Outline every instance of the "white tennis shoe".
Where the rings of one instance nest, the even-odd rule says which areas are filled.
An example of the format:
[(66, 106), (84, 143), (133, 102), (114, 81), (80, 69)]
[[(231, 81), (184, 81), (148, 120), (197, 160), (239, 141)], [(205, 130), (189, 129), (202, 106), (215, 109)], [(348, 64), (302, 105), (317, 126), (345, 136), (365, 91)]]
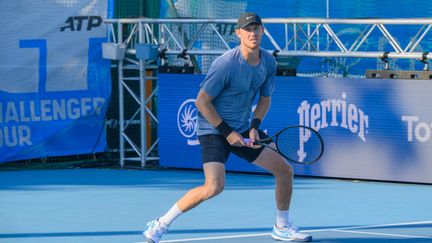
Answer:
[(168, 228), (168, 226), (167, 226), (161, 222), (157, 221), (159, 220), (157, 219), (147, 223), (147, 230), (144, 231), (143, 234), (146, 238), (148, 243), (159, 243), (160, 240), (163, 235), (167, 234)]
[(282, 228), (278, 228), (275, 224), (272, 232), (271, 236), (274, 240), (281, 241), (295, 241), (308, 242), (312, 240), (312, 236), (305, 234), (299, 232), (298, 228), (292, 225), (286, 226)]

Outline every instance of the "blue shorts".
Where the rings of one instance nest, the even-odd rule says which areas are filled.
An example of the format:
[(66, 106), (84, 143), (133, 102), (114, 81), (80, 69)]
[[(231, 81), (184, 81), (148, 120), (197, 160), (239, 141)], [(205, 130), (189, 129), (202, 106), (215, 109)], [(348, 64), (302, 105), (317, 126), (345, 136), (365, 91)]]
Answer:
[[(210, 134), (206, 135), (198, 136), (199, 141), (201, 146), (202, 156), (202, 163), (213, 162), (218, 162), (225, 163), (229, 156), (231, 152), (239, 157), (251, 162), (255, 161), (263, 150), (265, 148), (263, 147), (255, 149), (248, 147), (243, 147), (233, 146), (229, 144), (225, 137), (219, 134)], [(259, 130), (260, 139), (268, 138), (269, 136), (263, 132), (264, 131)], [(240, 134), (245, 138), (249, 138), (249, 130)], [(271, 143), (272, 141), (267, 142)]]

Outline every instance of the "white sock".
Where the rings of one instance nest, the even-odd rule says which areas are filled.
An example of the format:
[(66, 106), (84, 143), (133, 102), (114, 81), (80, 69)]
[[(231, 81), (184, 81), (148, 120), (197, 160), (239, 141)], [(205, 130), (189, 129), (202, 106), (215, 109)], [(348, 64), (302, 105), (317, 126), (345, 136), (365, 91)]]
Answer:
[(289, 220), (289, 210), (284, 211), (278, 210), (277, 209), (276, 220), (276, 225), (278, 228), (282, 228), (290, 225)]
[(161, 222), (167, 225), (168, 227), (181, 213), (182, 215), (182, 210), (181, 212), (177, 205), (178, 204), (174, 204), (173, 206), (166, 214), (159, 218), (159, 222)]

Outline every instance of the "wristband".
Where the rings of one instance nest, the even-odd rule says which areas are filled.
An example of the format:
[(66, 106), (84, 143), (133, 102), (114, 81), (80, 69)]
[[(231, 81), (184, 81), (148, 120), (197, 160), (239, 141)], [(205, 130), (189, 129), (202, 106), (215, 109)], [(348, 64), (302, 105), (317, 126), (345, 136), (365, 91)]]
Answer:
[(254, 129), (258, 130), (259, 127), (261, 123), (261, 120), (258, 118), (254, 118), (251, 122), (250, 129)]
[(228, 137), (233, 130), (225, 121), (222, 121), (216, 128), (219, 132), (219, 133), (225, 137)]

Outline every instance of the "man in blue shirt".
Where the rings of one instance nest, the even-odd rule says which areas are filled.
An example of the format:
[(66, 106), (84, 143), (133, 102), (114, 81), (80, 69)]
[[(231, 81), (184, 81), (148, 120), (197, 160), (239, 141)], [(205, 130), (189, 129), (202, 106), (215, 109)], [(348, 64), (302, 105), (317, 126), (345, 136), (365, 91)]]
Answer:
[[(143, 233), (150, 243), (158, 243), (161, 237), (166, 233), (169, 226), (179, 215), (197, 206), (202, 202), (215, 196), (223, 191), (225, 182), (225, 164), (230, 152), (266, 170), (275, 176), (276, 186), (275, 190), (277, 211), (275, 224), (271, 235), (273, 239), (285, 241), (310, 241), (312, 237), (302, 233), (290, 222), (288, 213), (292, 192), (293, 168), (278, 153), (258, 145), (253, 145), (253, 141), (269, 137), (258, 128), (269, 109), (274, 88), (274, 79), (277, 67), (275, 58), (265, 50), (260, 48), (261, 41), (264, 30), (260, 17), (254, 13), (244, 13), (239, 18), (237, 22), (236, 34), (240, 40), (240, 45), (228, 51), (214, 61), (211, 66), (205, 79), (201, 84), (196, 103), (198, 110), (197, 133), (202, 149), (202, 159), (205, 178), (205, 183), (201, 186), (189, 190), (183, 197), (179, 199), (167, 213), (161, 217), (148, 223), (148, 229)], [(249, 122), (251, 109), (254, 98), (259, 93), (259, 99), (251, 122)], [(246, 144), (245, 138), (249, 138), (251, 142)]]

